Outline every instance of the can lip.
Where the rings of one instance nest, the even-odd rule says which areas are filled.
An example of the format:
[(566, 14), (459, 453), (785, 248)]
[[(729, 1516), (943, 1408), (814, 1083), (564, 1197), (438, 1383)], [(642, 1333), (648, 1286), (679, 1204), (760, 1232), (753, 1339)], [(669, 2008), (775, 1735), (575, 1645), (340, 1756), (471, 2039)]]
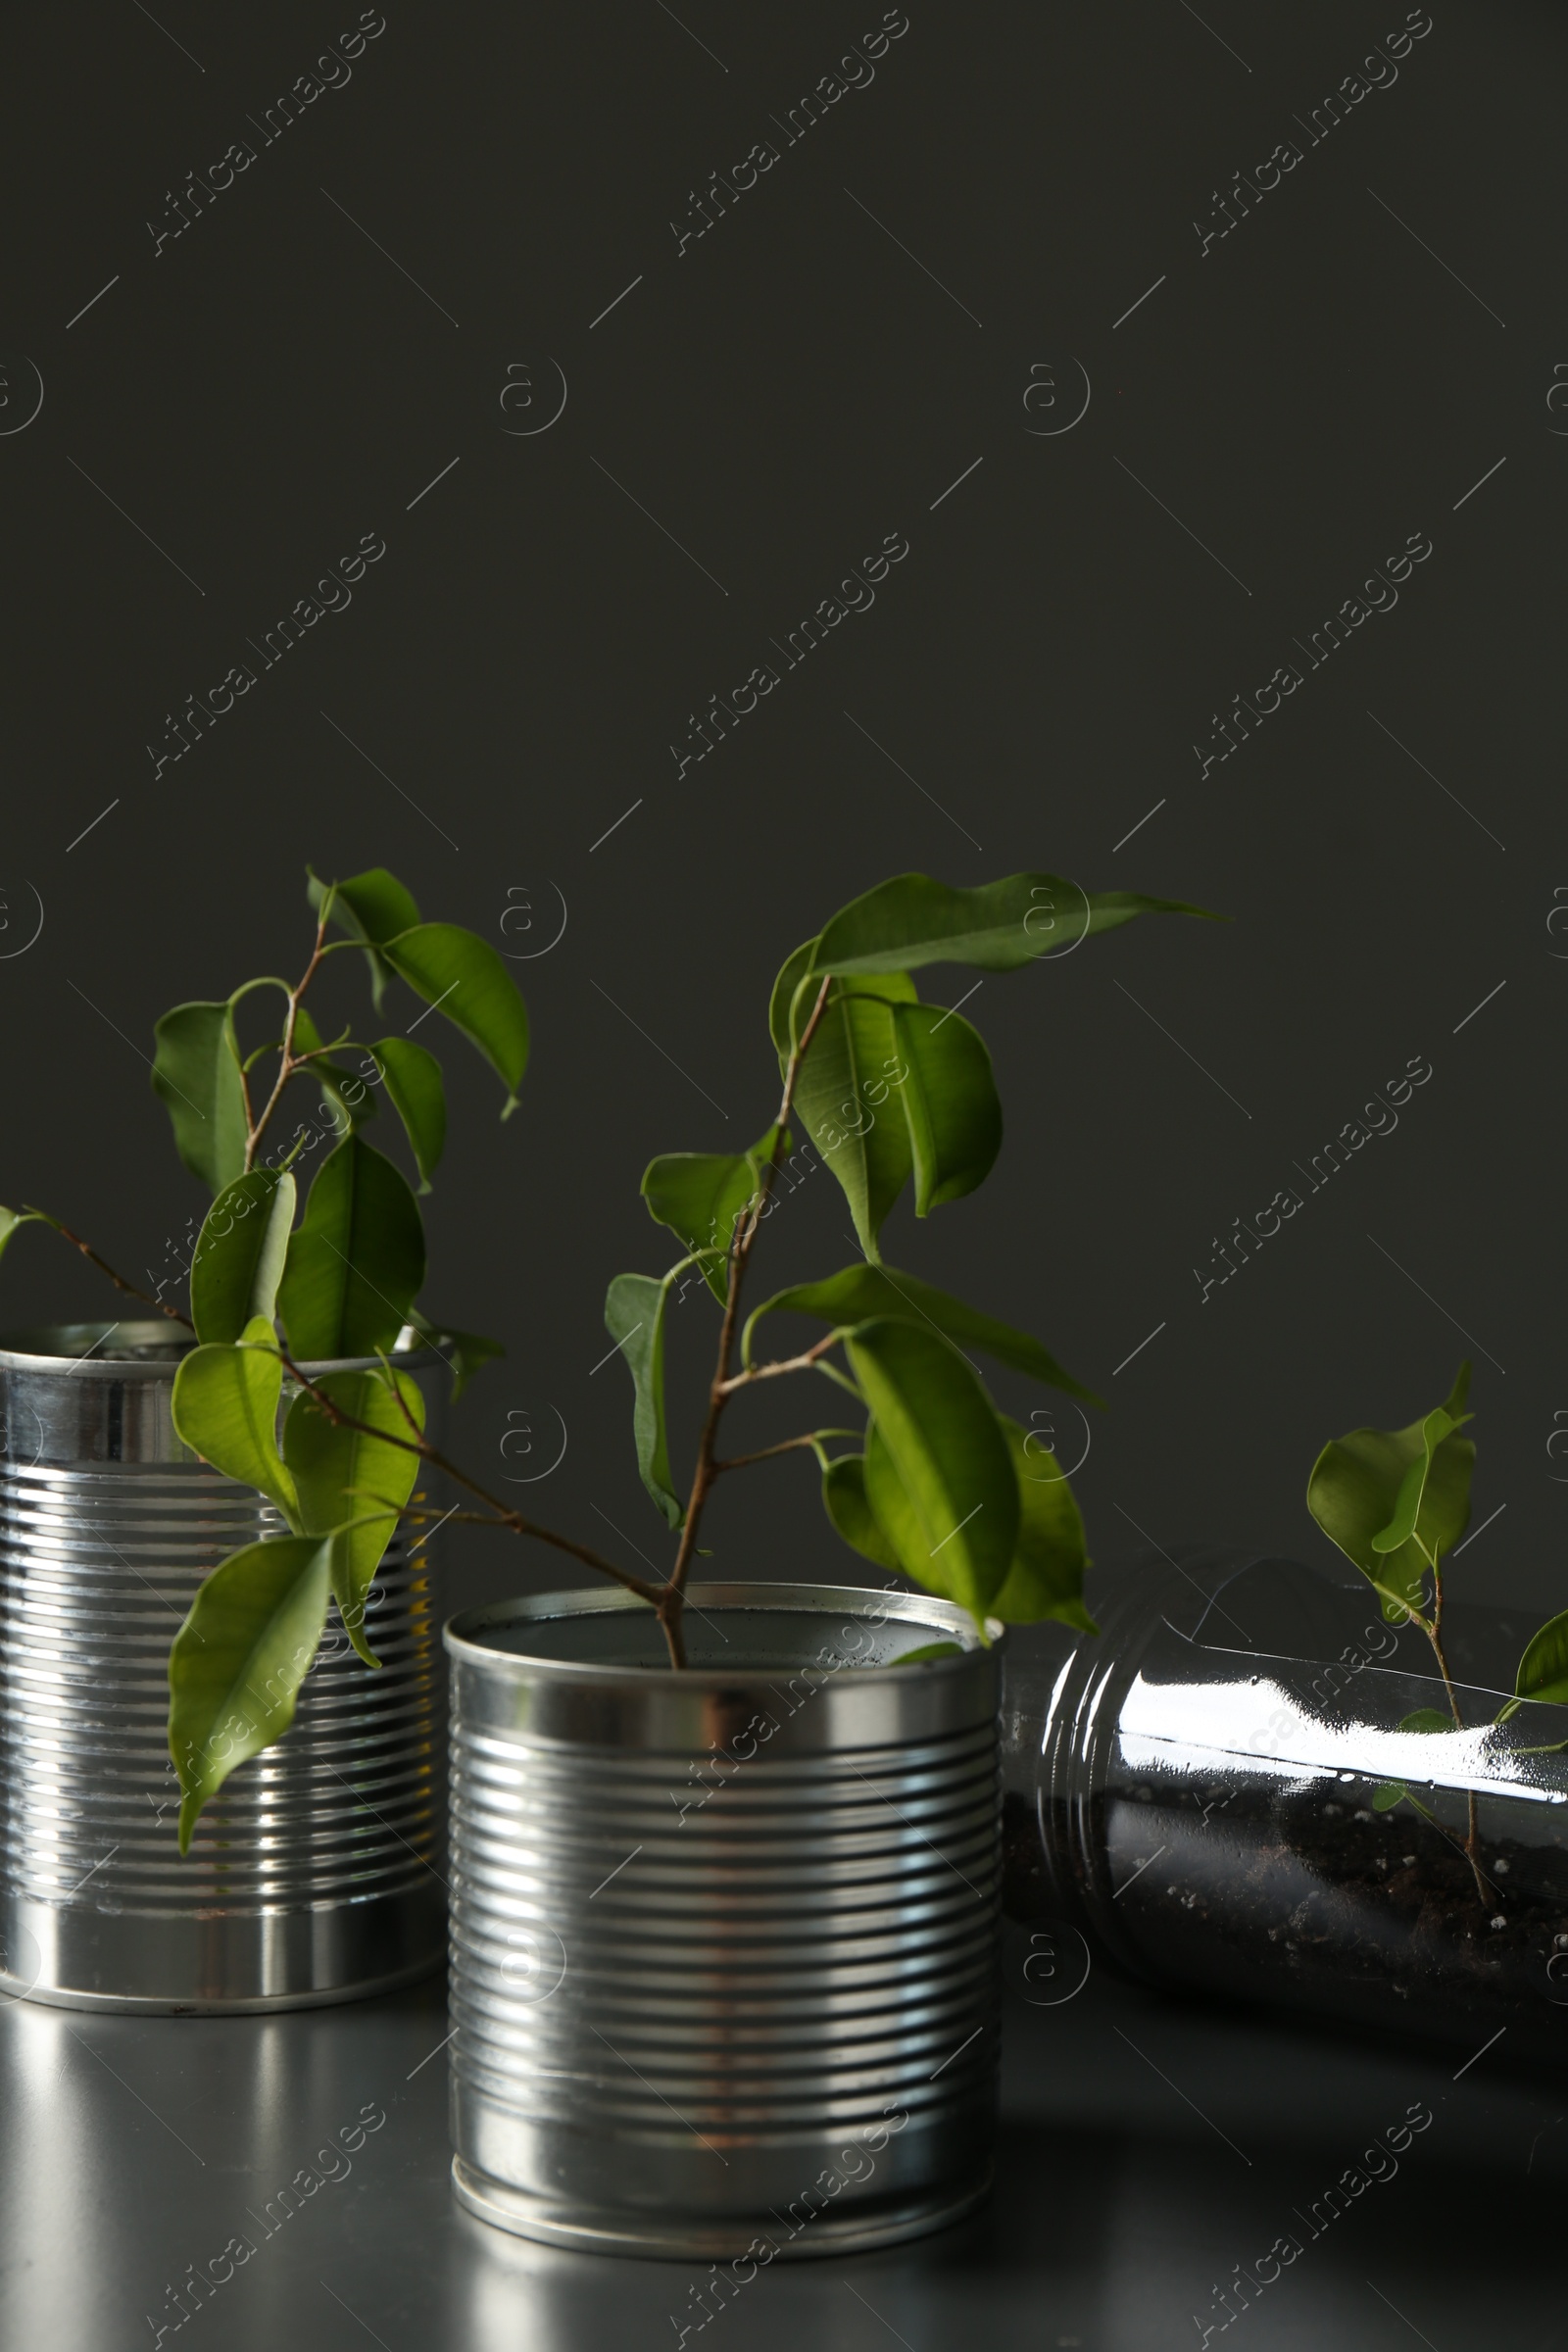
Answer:
[[(855, 1666), (856, 1682), (953, 1675), (971, 1669), (976, 1658), (995, 1657), (1005, 1641), (1006, 1628), (995, 1618), (986, 1619), (987, 1647), (966, 1608), (917, 1592), (779, 1581), (732, 1582), (690, 1585), (687, 1599), (700, 1610), (792, 1612), (808, 1618), (843, 1613), (868, 1618), (874, 1605), (885, 1616), (939, 1629), (959, 1645), (961, 1655), (898, 1665)], [(512, 1626), (650, 1609), (650, 1604), (620, 1587), (572, 1588), (490, 1603), (455, 1615), (443, 1628), (443, 1641), (450, 1657), (511, 1680), (549, 1678), (648, 1690), (650, 1667), (604, 1660), (577, 1660), (495, 1647), (482, 1637), (489, 1631)], [(834, 1669), (772, 1663), (761, 1665), (688, 1667), (656, 1685), (705, 1692), (755, 1683), (764, 1687), (781, 1671), (830, 1674)]]
[[(69, 1372), (74, 1379), (155, 1380), (168, 1378), (198, 1343), (193, 1332), (187, 1335), (166, 1318), (45, 1324), (0, 1334), (0, 1370), (48, 1375)], [(308, 1361), (300, 1367), (313, 1377), (340, 1371), (376, 1369), (380, 1357), (367, 1356)], [(391, 1350), (389, 1360), (400, 1368), (412, 1368), (437, 1360), (440, 1350), (422, 1343), (416, 1348)], [(105, 1351), (104, 1341), (119, 1334), (119, 1349), (136, 1352)]]

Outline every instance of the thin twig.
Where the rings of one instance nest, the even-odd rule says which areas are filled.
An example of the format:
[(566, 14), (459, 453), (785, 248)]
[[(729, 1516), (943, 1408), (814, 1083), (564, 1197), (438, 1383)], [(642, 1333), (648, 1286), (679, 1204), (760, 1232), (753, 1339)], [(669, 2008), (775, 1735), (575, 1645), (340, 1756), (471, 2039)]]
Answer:
[[(1456, 1728), (1466, 1729), (1442, 1639), (1442, 1621), (1444, 1597), (1441, 1570), (1433, 1559), (1434, 1595), (1432, 1621), (1423, 1625), (1437, 1659)], [(1480, 1832), (1478, 1799), (1474, 1788), (1467, 1791), (1467, 1836), (1465, 1849), (1481, 1903), (1488, 1911), (1498, 1898), (1483, 1873), (1480, 1858)]]
[(721, 1393), (726, 1398), (741, 1389), (760, 1381), (815, 1367), (819, 1358), (837, 1344), (839, 1333), (833, 1332), (807, 1351), (789, 1359), (777, 1359), (759, 1366), (749, 1367), (721, 1383)]
[(44, 1212), (28, 1210), (30, 1214), (37, 1215), (75, 1248), (121, 1291), (157, 1309), (167, 1317), (188, 1330), (195, 1329), (187, 1316), (123, 1278), (84, 1240), (62, 1221)]
[(303, 977), (288, 993), (288, 1006), (279, 1048), (280, 1059), (277, 1076), (259, 1119), (251, 1120), (248, 1089), (242, 1068), (241, 1079), (247, 1112), (247, 1140), (244, 1165), (247, 1172), (252, 1168), (260, 1143), (287, 1083), (299, 1065), (291, 1052), (301, 1001), (321, 960), (324, 950), (326, 926), (331, 912), (333, 893), (329, 888), (322, 901), (314, 949)]
[(521, 1537), (539, 1541), (573, 1556), (586, 1565), (610, 1577), (656, 1606), (662, 1597), (660, 1590), (616, 1566), (592, 1549), (529, 1520), (490, 1493), (420, 1435), (405, 1440), (348, 1413), (279, 1347), (280, 1361), (291, 1376), (335, 1425), (356, 1431), (398, 1448), (415, 1453), (472, 1494), (494, 1513), (496, 1522)]
[(802, 1448), (815, 1446), (823, 1437), (833, 1434), (854, 1434), (814, 1431), (797, 1436), (752, 1452), (736, 1456), (713, 1459), (712, 1468), (715, 1475)]
[(749, 1259), (785, 1150), (786, 1135), (801, 1068), (825, 1011), (832, 985), (832, 975), (823, 977), (809, 1020), (789, 1057), (776, 1128), (774, 1148), (747, 1211), (737, 1222), (730, 1245), (728, 1285), (717, 1354), (676, 1562), (659, 1601), (660, 1616), (673, 1666), (686, 1664), (681, 1623), (685, 1585), (697, 1547), (697, 1536), (706, 1500), (714, 1479), (714, 1451), (717, 1429), (729, 1393), (729, 1369), (741, 1291)]

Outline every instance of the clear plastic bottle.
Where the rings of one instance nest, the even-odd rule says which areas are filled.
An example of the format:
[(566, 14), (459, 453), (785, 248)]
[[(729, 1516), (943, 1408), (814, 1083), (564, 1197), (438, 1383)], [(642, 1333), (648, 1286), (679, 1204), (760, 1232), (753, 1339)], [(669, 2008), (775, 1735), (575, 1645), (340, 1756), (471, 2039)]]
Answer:
[[(1416, 1627), (1387, 1625), (1367, 1585), (1344, 1586), (1300, 1564), (1244, 1553), (1155, 1557), (1095, 1580), (1088, 1598), (1102, 1630), (1094, 1640), (1050, 1623), (1009, 1633), (1004, 1695), (1005, 1909), (1013, 1919), (1075, 1931), (1098, 1958), (1146, 1981), (1478, 2044), (1507, 2030), (1509, 2055), (1568, 2056), (1568, 1708), (1530, 1703), (1496, 1725), (1534, 1618), (1524, 1611), (1447, 1608), (1444, 1634), (1463, 1730), (1454, 1721), (1429, 1642)], [(1400, 1728), (1423, 1713), (1433, 1729)]]

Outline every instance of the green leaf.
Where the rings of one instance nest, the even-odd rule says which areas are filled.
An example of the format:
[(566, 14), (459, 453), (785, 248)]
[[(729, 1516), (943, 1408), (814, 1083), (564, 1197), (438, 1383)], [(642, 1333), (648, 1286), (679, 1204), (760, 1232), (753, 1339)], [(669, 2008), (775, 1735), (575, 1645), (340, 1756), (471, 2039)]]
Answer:
[(912, 1171), (908, 1125), (894, 1091), (902, 1068), (891, 1000), (914, 1002), (913, 983), (895, 973), (876, 980), (837, 983), (798, 1075), (795, 1101), (802, 1122), (815, 1147), (844, 1189), (860, 1244), (872, 1261), (878, 1257), (877, 1232)]
[[(1427, 1415), (1420, 1426), (1422, 1453), (1410, 1464), (1403, 1477), (1391, 1522), (1371, 1538), (1372, 1548), (1381, 1555), (1396, 1550), (1416, 1534), (1422, 1504), (1436, 1454), (1443, 1444), (1469, 1416), (1454, 1416), (1442, 1406)], [(1467, 1379), (1468, 1365), (1461, 1374), (1461, 1380)]]
[(296, 1188), (293, 1175), (263, 1167), (246, 1172), (219, 1194), (207, 1215), (197, 1241), (190, 1273), (191, 1312), (197, 1336), (203, 1342), (238, 1343), (252, 1322), (261, 1319), (270, 1328), (295, 1211)]
[(1383, 1782), (1372, 1794), (1370, 1800), (1371, 1810), (1382, 1812), (1391, 1810), (1409, 1796), (1409, 1791), (1403, 1782)]
[(1004, 1118), (988, 1049), (976, 1030), (957, 1012), (922, 1004), (900, 1004), (892, 1014), (896, 1042), (906, 1075), (895, 1080), (909, 1130), (915, 1181), (915, 1214), (924, 1218), (932, 1207), (969, 1194), (985, 1180), (1001, 1150)]
[(1021, 1497), (1006, 1441), (985, 1391), (964, 1357), (938, 1334), (906, 1321), (882, 1316), (857, 1325), (845, 1336), (848, 1358), (874, 1416), (866, 1452), (865, 1490), (868, 1503), (909, 1576), (968, 1607), (978, 1622), (1006, 1579), (1018, 1533)]
[[(769, 1014), (770, 1035), (783, 1067), (806, 1026), (820, 987), (820, 974), (816, 986), (799, 1000), (797, 995), (800, 985), (811, 968), (817, 942), (811, 939), (795, 951), (780, 969), (770, 996)], [(793, 1029), (791, 1021), (792, 1008), (795, 1014)]]
[(1451, 1715), (1435, 1708), (1419, 1708), (1405, 1715), (1396, 1726), (1401, 1733), (1415, 1733), (1431, 1735), (1448, 1734), (1457, 1728)]
[(634, 1439), (639, 1469), (650, 1495), (671, 1529), (681, 1527), (685, 1512), (672, 1485), (665, 1425), (663, 1326), (668, 1281), (637, 1274), (615, 1276), (608, 1289), (605, 1313), (606, 1326), (625, 1359), (634, 1384)]
[[(1464, 1363), (1444, 1408), (1396, 1433), (1364, 1427), (1325, 1446), (1309, 1478), (1306, 1499), (1315, 1521), (1381, 1593), (1384, 1616), (1394, 1623), (1418, 1610), (1426, 1573), (1458, 1541), (1468, 1523), (1475, 1446), (1454, 1433), (1461, 1424), (1470, 1367)], [(1400, 1527), (1408, 1520), (1410, 1533), (1387, 1549)], [(1429, 1443), (1444, 1422), (1448, 1433)]]
[(216, 1194), (244, 1171), (247, 1130), (240, 1063), (231, 1004), (192, 1002), (175, 1006), (156, 1023), (151, 1085), (169, 1109), (177, 1151), (184, 1165)]
[(646, 1168), (640, 1189), (655, 1221), (674, 1232), (688, 1252), (716, 1250), (724, 1254), (705, 1259), (701, 1270), (718, 1301), (725, 1303), (728, 1290), (728, 1252), (734, 1230), (760, 1190), (763, 1168), (773, 1155), (779, 1129), (771, 1127), (749, 1152), (742, 1154), (679, 1153), (657, 1156)]
[(30, 1222), (41, 1222), (58, 1229), (57, 1221), (43, 1212), (25, 1209), (18, 1213), (0, 1205), (0, 1254), (4, 1251), (20, 1227)]
[(297, 1694), (319, 1642), (330, 1586), (332, 1540), (296, 1535), (253, 1544), (230, 1555), (204, 1580), (171, 1649), (170, 1747), (183, 1794), (179, 1823), (179, 1851), (186, 1853), (201, 1810), (236, 1767), (280, 1738), (292, 1722)]
[(1008, 971), (1147, 912), (1186, 913), (1213, 920), (1225, 919), (1194, 906), (1121, 891), (1086, 895), (1076, 884), (1048, 873), (1024, 872), (982, 887), (955, 889), (915, 872), (880, 884), (834, 915), (817, 940), (810, 969), (847, 974), (907, 972), (936, 961), (961, 962), (982, 970)]
[(964, 1652), (959, 1644), (949, 1641), (940, 1641), (911, 1648), (891, 1659), (884, 1661), (886, 1665), (901, 1666), (953, 1656), (962, 1656)]
[(483, 1336), (463, 1331), (450, 1325), (433, 1322), (416, 1307), (411, 1305), (406, 1318), (445, 1360), (454, 1377), (453, 1401), (457, 1401), (473, 1376), (486, 1362), (505, 1356), (506, 1348), (502, 1343)]
[(1497, 1721), (1503, 1721), (1526, 1699), (1549, 1703), (1568, 1703), (1568, 1611), (1547, 1620), (1531, 1639), (1521, 1657), (1516, 1675), (1514, 1700), (1500, 1712)]
[[(362, 1076), (324, 1058), (311, 1061), (303, 1074), (317, 1080), (328, 1110), (336, 1114), (336, 1131), (341, 1134), (376, 1115), (378, 1107), (373, 1089)], [(293, 1050), (296, 1054), (317, 1054), (324, 1045), (316, 1024), (304, 1004), (297, 1005), (293, 1034)]]
[[(342, 1412), (383, 1434), (373, 1435), (335, 1424), (311, 1394), (303, 1391), (294, 1397), (284, 1424), (283, 1455), (295, 1482), (304, 1531), (317, 1536), (343, 1531), (332, 1559), (332, 1588), (353, 1644), (368, 1666), (379, 1666), (364, 1635), (366, 1595), (419, 1471), (420, 1459), (405, 1443), (423, 1427), (423, 1401), (416, 1384), (405, 1374), (393, 1373), (397, 1395), (380, 1369), (325, 1375), (316, 1384)], [(397, 1506), (383, 1515), (374, 1514), (377, 1499)]]
[(884, 1266), (852, 1264), (829, 1278), (784, 1290), (760, 1305), (748, 1319), (743, 1339), (743, 1360), (750, 1363), (755, 1330), (763, 1315), (785, 1310), (806, 1313), (837, 1326), (880, 1315), (893, 1315), (927, 1322), (962, 1348), (979, 1348), (1002, 1363), (1083, 1400), (1101, 1405), (1104, 1400), (1072, 1378), (1038, 1341), (906, 1273)]
[[(345, 930), (368, 945), (373, 1002), (379, 1010), (390, 974), (387, 964), (377, 951), (379, 943), (416, 926), (420, 919), (415, 900), (387, 869), (378, 867), (332, 886), (332, 911)], [(319, 916), (328, 889), (308, 866), (310, 904)]]
[(1020, 1508), (1017, 1540), (1006, 1580), (990, 1604), (991, 1612), (1006, 1623), (1025, 1624), (1052, 1617), (1090, 1635), (1100, 1631), (1083, 1603), (1083, 1577), (1088, 1564), (1084, 1524), (1069, 1485), (1051, 1452), (1013, 1419), (999, 1414), (1018, 1482)]
[(822, 1476), (822, 1498), (825, 1510), (837, 1533), (857, 1551), (882, 1569), (898, 1574), (902, 1566), (899, 1554), (881, 1529), (866, 1495), (864, 1455), (850, 1453), (831, 1462)]
[(291, 1237), (277, 1303), (294, 1358), (318, 1361), (368, 1354), (393, 1348), (425, 1272), (424, 1237), (416, 1201), (398, 1168), (352, 1133), (329, 1152), (313, 1181), (303, 1221)]
[(474, 1044), (499, 1074), (509, 1090), (502, 1116), (510, 1116), (529, 1054), (529, 1028), (526, 1007), (503, 957), (487, 941), (462, 927), (445, 923), (424, 923), (405, 931), (382, 948), (387, 961), (413, 988)]
[(206, 1343), (181, 1359), (172, 1388), (172, 1413), (175, 1429), (185, 1444), (221, 1473), (268, 1495), (298, 1530), (299, 1500), (290, 1475), (277, 1451), (276, 1433), (282, 1367), (270, 1322), (261, 1315), (245, 1327), (238, 1344)]
[(380, 1067), (388, 1095), (401, 1117), (419, 1171), (421, 1194), (431, 1190), (430, 1181), (444, 1150), (447, 1114), (440, 1062), (425, 1048), (406, 1036), (381, 1039), (370, 1049)]

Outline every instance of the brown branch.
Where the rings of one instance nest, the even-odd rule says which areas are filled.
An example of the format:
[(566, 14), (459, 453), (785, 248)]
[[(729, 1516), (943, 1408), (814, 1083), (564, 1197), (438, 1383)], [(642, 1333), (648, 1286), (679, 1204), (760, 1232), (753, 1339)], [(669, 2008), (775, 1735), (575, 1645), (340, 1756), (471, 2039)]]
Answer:
[(493, 1523), (503, 1525), (520, 1537), (539, 1541), (563, 1551), (614, 1580), (646, 1601), (659, 1605), (661, 1590), (626, 1572), (592, 1549), (529, 1520), (490, 1493), (420, 1435), (403, 1440), (347, 1412), (299, 1366), (280, 1346), (279, 1358), (290, 1375), (336, 1426), (357, 1431), (427, 1461), (485, 1503), (494, 1515)]
[(326, 926), (331, 913), (332, 897), (329, 891), (321, 906), (314, 949), (303, 977), (288, 993), (288, 1005), (280, 1045), (280, 1061), (277, 1076), (259, 1118), (251, 1119), (248, 1087), (242, 1067), (241, 1080), (247, 1114), (246, 1172), (253, 1167), (257, 1150), (288, 1081), (300, 1065), (292, 1052), (298, 1011), (304, 995), (323, 956)]
[(153, 1307), (170, 1319), (188, 1330), (195, 1329), (189, 1319), (172, 1307), (124, 1279), (83, 1239), (63, 1222), (44, 1212), (33, 1210), (27, 1213), (38, 1215), (80, 1252), (120, 1290)]
[(721, 1385), (724, 1397), (756, 1382), (814, 1367), (820, 1358), (837, 1344), (839, 1334), (835, 1331), (805, 1352), (789, 1359), (777, 1359), (760, 1366), (750, 1367), (724, 1381)]
[[(1441, 1570), (1433, 1560), (1434, 1593), (1432, 1620), (1422, 1624), (1436, 1656), (1456, 1728), (1466, 1729), (1442, 1639), (1442, 1623), (1444, 1596)], [(1482, 1906), (1490, 1911), (1498, 1898), (1484, 1874), (1481, 1865), (1478, 1794), (1472, 1789), (1467, 1792), (1467, 1834), (1465, 1849)]]
[(443, 1514), (403, 1506), (395, 1506), (388, 1502), (385, 1508), (412, 1525), (430, 1524), (437, 1526), (451, 1522), (483, 1526), (502, 1526), (506, 1523), (497, 1513), (456, 1509)]
[(715, 1475), (737, 1468), (764, 1460), (798, 1449), (812, 1446), (817, 1443), (819, 1433), (809, 1432), (743, 1455), (713, 1459), (712, 1470)]
[(784, 1153), (785, 1138), (801, 1068), (826, 1009), (833, 977), (827, 974), (822, 980), (810, 1017), (788, 1061), (773, 1151), (749, 1208), (735, 1226), (729, 1250), (729, 1276), (714, 1377), (711, 1383), (676, 1562), (659, 1600), (660, 1617), (674, 1667), (686, 1664), (681, 1623), (685, 1586), (697, 1546), (697, 1538), (704, 1507), (715, 1475), (714, 1452), (717, 1429), (729, 1393), (729, 1369), (741, 1291), (753, 1246)]

